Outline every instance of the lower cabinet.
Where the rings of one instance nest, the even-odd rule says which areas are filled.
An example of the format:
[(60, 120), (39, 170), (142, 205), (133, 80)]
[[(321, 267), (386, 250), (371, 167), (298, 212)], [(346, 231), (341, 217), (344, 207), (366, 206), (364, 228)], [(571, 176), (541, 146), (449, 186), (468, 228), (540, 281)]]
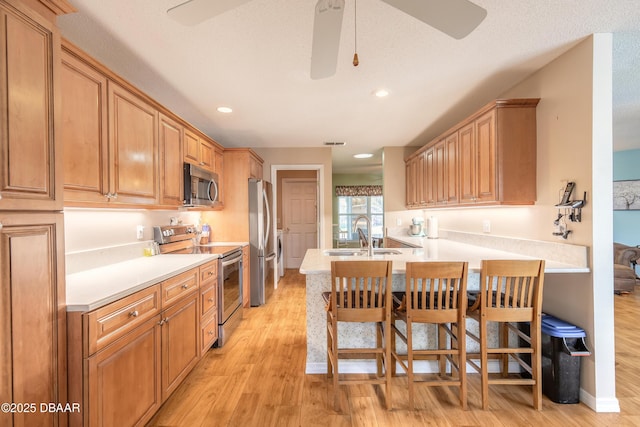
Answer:
[[(181, 383), (198, 362), (201, 354), (202, 337), (199, 282), (199, 269), (195, 268), (88, 313), (68, 313), (69, 369), (69, 402), (81, 402), (81, 413), (70, 414), (70, 426), (138, 426), (147, 423), (162, 404)], [(182, 294), (176, 294), (173, 289), (182, 290)]]
[(162, 403), (161, 388), (161, 362), (160, 358), (161, 340), (160, 315), (142, 325), (103, 350), (88, 358), (86, 365), (87, 391), (88, 401), (84, 404), (85, 425), (94, 426), (129, 426), (142, 425), (152, 417)]
[(161, 321), (162, 337), (162, 396), (163, 402), (176, 389), (199, 360), (199, 346), (198, 342), (199, 330), (198, 294), (194, 292), (192, 295), (163, 312), (163, 317)]

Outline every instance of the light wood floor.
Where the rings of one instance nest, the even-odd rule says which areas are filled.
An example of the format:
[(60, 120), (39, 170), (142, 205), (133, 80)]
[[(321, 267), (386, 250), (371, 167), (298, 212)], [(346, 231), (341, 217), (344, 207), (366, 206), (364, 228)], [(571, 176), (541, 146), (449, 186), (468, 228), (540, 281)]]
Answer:
[(640, 288), (633, 295), (615, 296), (617, 361), (617, 393), (621, 408), (620, 414), (597, 414), (583, 404), (568, 405), (556, 404), (545, 398), (541, 412), (532, 409), (530, 389), (525, 386), (491, 386), (490, 410), (482, 411), (480, 401), (479, 378), (477, 374), (469, 374), (469, 409), (462, 412), (457, 401), (457, 390), (417, 387), (415, 412), (408, 409), (405, 377), (395, 377), (393, 387), (393, 411), (385, 411), (383, 403), (383, 392), (374, 385), (341, 387), (342, 402), (340, 413), (332, 410), (331, 385), (324, 375), (305, 375), (306, 342), (304, 277), (295, 270), (288, 270), (265, 306), (245, 310), (245, 319), (224, 347), (211, 349), (183, 383), (169, 399), (148, 425), (155, 426), (413, 426), (640, 426), (640, 358), (637, 352), (640, 335)]

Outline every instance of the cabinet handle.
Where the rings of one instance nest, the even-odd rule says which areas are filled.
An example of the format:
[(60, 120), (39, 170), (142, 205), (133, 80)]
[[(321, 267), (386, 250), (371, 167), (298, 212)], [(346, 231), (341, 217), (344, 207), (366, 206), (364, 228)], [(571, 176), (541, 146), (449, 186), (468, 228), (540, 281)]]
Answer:
[(0, 230), (2, 230), (3, 226), (3, 225), (0, 221)]
[(163, 319), (157, 324), (160, 326), (162, 326), (165, 322), (165, 320)]
[(163, 319), (163, 322), (165, 323), (169, 323), (170, 318), (167, 318)]
[(214, 302), (214, 299), (213, 298), (209, 298), (208, 301), (209, 302)]
[(211, 335), (209, 336), (214, 335), (214, 332), (210, 330), (209, 332), (208, 330), (208, 335)]
[(181, 288), (186, 290), (187, 288), (188, 290), (189, 285), (185, 284), (184, 283), (181, 287)]
[(0, 193), (0, 200), (2, 200), (2, 193)]
[(139, 313), (137, 310), (135, 310), (129, 313), (130, 318), (131, 317), (138, 317)]
[(208, 276), (213, 276), (213, 272), (211, 271), (209, 271), (208, 274)]

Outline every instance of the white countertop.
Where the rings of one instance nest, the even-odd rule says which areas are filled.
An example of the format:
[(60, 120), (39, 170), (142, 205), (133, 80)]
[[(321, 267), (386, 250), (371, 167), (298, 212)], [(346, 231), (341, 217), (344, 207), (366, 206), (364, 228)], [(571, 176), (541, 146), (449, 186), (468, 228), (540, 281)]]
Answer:
[(201, 254), (167, 254), (148, 257), (141, 257), (72, 274), (66, 275), (66, 293), (67, 311), (91, 311), (173, 276), (215, 259), (219, 255)]
[[(301, 274), (318, 274), (327, 273), (331, 271), (330, 261), (335, 260), (362, 260), (366, 259), (393, 260), (393, 273), (404, 274), (406, 270), (406, 262), (435, 261), (467, 261), (469, 265), (469, 271), (479, 273), (481, 261), (485, 259), (536, 259), (532, 257), (516, 253), (487, 248), (453, 241), (445, 239), (431, 239), (421, 238), (422, 248), (409, 248), (393, 249), (401, 252), (401, 254), (385, 255), (375, 255), (371, 258), (364, 256), (328, 256), (324, 254), (327, 249), (311, 249), (307, 251), (300, 268)], [(545, 273), (586, 273), (590, 270), (586, 267), (567, 264), (552, 260), (546, 260)]]

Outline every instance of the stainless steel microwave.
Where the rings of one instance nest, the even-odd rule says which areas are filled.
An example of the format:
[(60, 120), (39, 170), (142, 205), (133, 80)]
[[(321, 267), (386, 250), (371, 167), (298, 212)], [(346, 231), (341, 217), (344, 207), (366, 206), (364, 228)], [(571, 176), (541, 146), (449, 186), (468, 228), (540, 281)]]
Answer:
[(195, 165), (184, 163), (183, 169), (184, 171), (184, 206), (207, 206), (214, 207), (220, 204), (219, 197), (219, 188), (218, 175)]

